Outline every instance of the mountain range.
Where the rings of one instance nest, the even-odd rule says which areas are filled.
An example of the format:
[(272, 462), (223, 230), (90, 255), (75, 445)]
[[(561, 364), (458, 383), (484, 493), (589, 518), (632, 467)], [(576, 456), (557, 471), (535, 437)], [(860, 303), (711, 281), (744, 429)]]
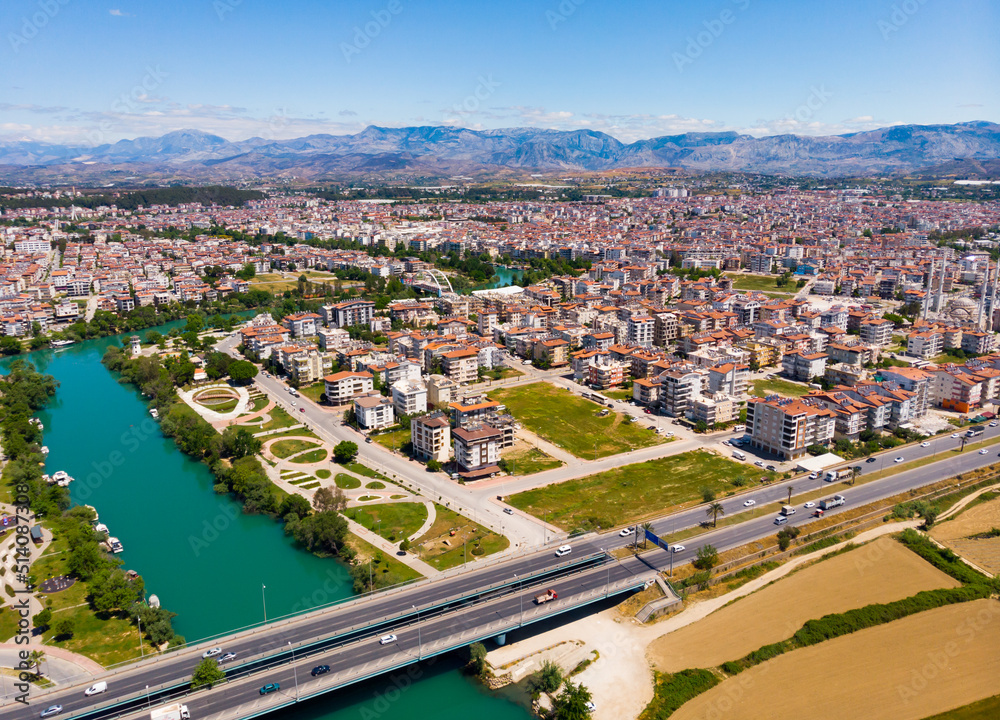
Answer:
[(959, 168), (971, 162), (976, 168), (1000, 158), (1000, 124), (980, 121), (947, 125), (902, 125), (855, 133), (822, 137), (790, 135), (755, 137), (734, 132), (696, 133), (659, 137), (626, 144), (605, 133), (586, 129), (567, 131), (527, 128), (483, 130), (431, 126), (390, 128), (371, 126), (354, 135), (320, 134), (285, 140), (267, 140), (258, 137), (236, 142), (197, 130), (180, 130), (157, 137), (144, 137), (96, 146), (54, 144), (22, 140), (0, 141), (0, 183), (35, 180), (84, 182), (100, 178), (215, 180), (254, 177), (314, 180), (354, 177), (489, 175), (534, 172), (586, 172), (641, 168), (682, 168), (697, 172), (726, 171), (795, 176), (832, 177), (924, 173), (935, 167)]

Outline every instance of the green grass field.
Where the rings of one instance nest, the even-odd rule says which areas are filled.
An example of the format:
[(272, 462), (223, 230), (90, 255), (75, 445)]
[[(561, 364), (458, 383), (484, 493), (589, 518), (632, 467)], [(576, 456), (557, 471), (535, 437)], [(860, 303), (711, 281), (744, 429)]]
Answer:
[(308, 452), (291, 459), (291, 462), (299, 464), (307, 464), (320, 462), (326, 459), (328, 455), (328, 451), (324, 449), (320, 448), (315, 450)]
[(960, 365), (965, 364), (966, 359), (947, 353), (943, 353), (933, 358), (932, 362), (938, 364), (952, 363)]
[(752, 392), (761, 398), (771, 394), (776, 394), (794, 397), (800, 397), (805, 395), (812, 390), (805, 385), (778, 378), (773, 379), (759, 380), (752, 384)]
[(511, 475), (520, 476), (528, 475), (556, 468), (561, 467), (563, 462), (550, 456), (536, 448), (530, 448), (520, 452), (508, 452), (504, 457), (505, 463)]
[[(412, 550), (424, 561), (439, 570), (443, 570), (460, 565), (467, 561), (471, 562), (503, 550), (510, 545), (506, 537), (497, 534), (448, 508), (435, 504), (435, 521), (427, 532), (415, 541)], [(451, 535), (452, 530), (456, 531), (456, 535)]]
[(318, 447), (316, 443), (297, 439), (288, 439), (286, 440), (280, 440), (272, 444), (269, 448), (269, 452), (276, 457), (283, 459), (302, 451)]
[(427, 519), (427, 508), (421, 503), (412, 503), (402, 502), (371, 506), (363, 508), (359, 507), (350, 508), (345, 511), (344, 515), (391, 542), (400, 542), (416, 532)]
[(343, 473), (338, 473), (335, 477), (335, 483), (338, 488), (345, 489), (355, 489), (361, 487), (361, 481), (354, 477)]
[(778, 275), (771, 276), (762, 275), (726, 274), (733, 279), (733, 285), (735, 289), (769, 292), (788, 293), (793, 294), (797, 289), (794, 280), (783, 287), (778, 288), (777, 283)]
[(631, 400), (633, 396), (632, 390), (628, 389), (617, 388), (599, 392), (605, 396), (612, 399), (627, 401)]
[(325, 383), (319, 382), (308, 386), (300, 387), (299, 391), (303, 396), (307, 397), (317, 403), (320, 403), (320, 396), (325, 393)]
[(315, 471), (315, 476), (321, 479), (327, 479), (331, 477), (331, 471), (327, 469), (320, 469)]
[(354, 534), (349, 533), (345, 541), (357, 554), (354, 564), (368, 566), (369, 559), (373, 560), (370, 570), (376, 588), (386, 587), (422, 578), (420, 573), (390, 555), (385, 554)]
[(718, 496), (733, 488), (731, 481), (740, 475), (755, 481), (763, 475), (762, 471), (704, 451), (695, 451), (660, 459), (628, 465), (582, 478), (516, 494), (508, 499), (511, 505), (567, 530), (609, 528), (655, 516), (676, 507), (701, 501), (702, 489), (709, 488)]
[(926, 718), (923, 720), (995, 720), (1000, 717), (1000, 694), (953, 710)]
[(372, 436), (373, 441), (391, 450), (399, 450), (411, 442), (411, 429), (408, 427)]
[(268, 431), (291, 426), (299, 422), (282, 408), (277, 406), (268, 411), (271, 419), (261, 427), (261, 431)]
[(567, 390), (554, 387), (546, 383), (533, 383), (526, 386), (490, 391), (490, 398), (505, 404), (513, 415), (534, 433), (577, 456), (589, 459), (608, 456), (661, 443), (663, 439), (639, 424), (623, 422), (623, 416), (613, 412), (604, 417), (598, 416), (601, 408), (594, 403), (573, 395)]

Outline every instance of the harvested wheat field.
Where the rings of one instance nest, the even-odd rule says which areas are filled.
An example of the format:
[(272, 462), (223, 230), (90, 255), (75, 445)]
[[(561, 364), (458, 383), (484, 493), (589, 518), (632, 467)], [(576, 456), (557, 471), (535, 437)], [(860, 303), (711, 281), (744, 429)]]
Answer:
[(996, 498), (966, 510), (953, 520), (947, 520), (932, 528), (930, 535), (936, 540), (946, 545), (960, 555), (984, 570), (995, 575), (1000, 573), (1000, 537), (985, 537), (993, 528), (1000, 528), (1000, 498)]
[(683, 669), (715, 667), (724, 662), (738, 659), (762, 646), (789, 638), (808, 620), (874, 603), (884, 603), (908, 597), (922, 590), (957, 587), (960, 583), (935, 568), (891, 538), (883, 537), (871, 543), (809, 566), (718, 610), (702, 620), (659, 638), (650, 645), (647, 654), (654, 667), (664, 672), (675, 672)]
[(986, 599), (935, 609), (785, 654), (732, 677), (682, 706), (670, 720), (688, 720), (721, 717), (731, 720), (801, 720), (842, 720), (849, 717), (870, 720), (917, 720), (1000, 693), (1000, 601)]

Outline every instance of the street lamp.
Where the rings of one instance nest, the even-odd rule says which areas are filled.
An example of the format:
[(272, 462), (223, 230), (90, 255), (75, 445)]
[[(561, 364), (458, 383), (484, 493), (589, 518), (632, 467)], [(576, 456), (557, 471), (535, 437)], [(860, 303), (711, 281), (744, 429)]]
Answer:
[(151, 707), (151, 702), (149, 690), (149, 686), (147, 685), (146, 684), (145, 688), (147, 696), (147, 707)]
[(262, 601), (263, 607), (264, 623), (266, 624), (267, 620), (266, 611), (266, 595), (265, 591), (266, 589), (266, 585), (262, 583)]
[(419, 609), (414, 605), (410, 605), (415, 611), (417, 615), (418, 642), (418, 660), (422, 659), (422, 643), (420, 623)]
[(289, 640), (288, 645), (291, 651), (292, 659), (293, 672), (293, 676), (295, 684), (295, 693), (296, 703), (298, 700), (299, 692), (298, 688), (297, 679), (297, 671), (295, 665), (294, 648)]
[(142, 641), (141, 630), (141, 618), (138, 614), (136, 617), (138, 625), (139, 644), (140, 646), (141, 658), (144, 658), (144, 650)]

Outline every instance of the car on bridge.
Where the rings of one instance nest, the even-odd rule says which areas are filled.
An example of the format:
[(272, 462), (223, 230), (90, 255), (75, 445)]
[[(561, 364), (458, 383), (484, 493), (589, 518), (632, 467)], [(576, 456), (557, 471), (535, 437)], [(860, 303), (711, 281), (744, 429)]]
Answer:
[(94, 684), (85, 690), (85, 696), (92, 696), (97, 694), (106, 692), (108, 688), (108, 685), (106, 681), (101, 681)]
[(556, 557), (561, 557), (569, 554), (572, 549), (570, 545), (564, 545), (559, 547), (555, 553)]
[(217, 656), (217, 655), (221, 655), (223, 651), (220, 647), (217, 647), (209, 649), (202, 654), (202, 658), (205, 659)]
[(387, 634), (389, 635), (382, 636), (379, 641), (381, 645), (386, 645), (394, 643), (398, 640), (397, 636), (394, 634)]
[(331, 670), (329, 665), (320, 665), (312, 668), (311, 675), (314, 677), (327, 673)]
[(259, 694), (264, 695), (272, 693), (280, 690), (280, 683), (269, 683), (259, 688)]
[(233, 652), (227, 652), (217, 659), (217, 663), (222, 664), (229, 661), (234, 659), (237, 657), (237, 653)]
[(40, 713), (40, 718), (47, 718), (59, 714), (63, 711), (63, 705), (56, 704), (48, 707)]

